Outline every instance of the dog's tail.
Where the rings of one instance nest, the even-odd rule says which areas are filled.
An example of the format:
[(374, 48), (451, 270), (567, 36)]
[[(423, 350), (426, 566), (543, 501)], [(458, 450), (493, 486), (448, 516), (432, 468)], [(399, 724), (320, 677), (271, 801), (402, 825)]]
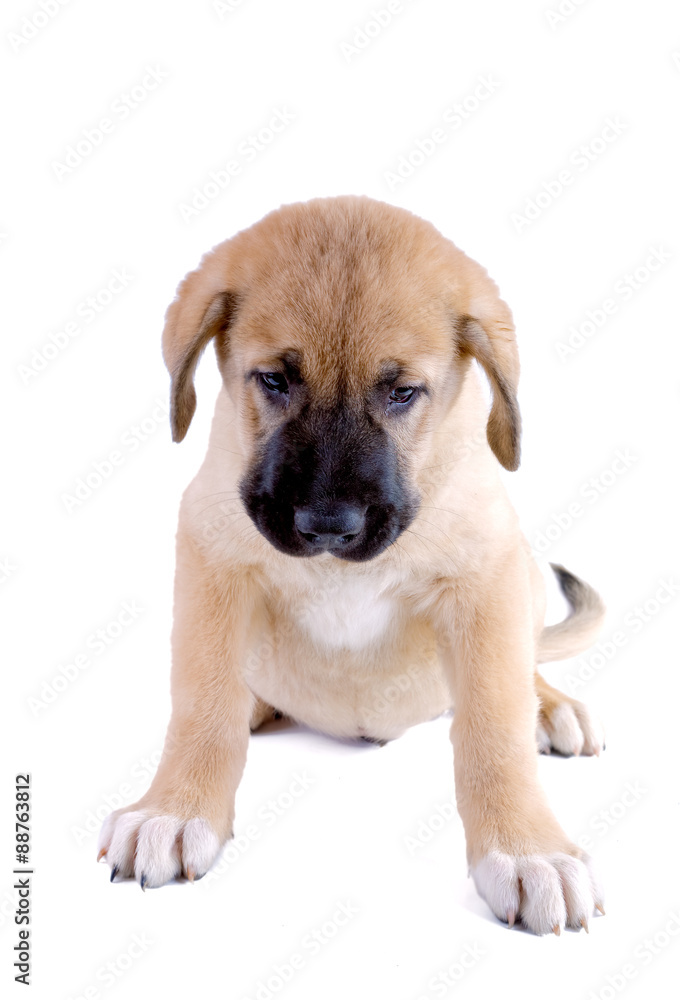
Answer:
[(557, 576), (560, 587), (570, 606), (570, 613), (562, 622), (544, 628), (539, 637), (536, 662), (541, 663), (572, 657), (584, 651), (593, 643), (603, 623), (605, 609), (603, 601), (593, 588), (560, 565), (551, 563), (551, 567)]

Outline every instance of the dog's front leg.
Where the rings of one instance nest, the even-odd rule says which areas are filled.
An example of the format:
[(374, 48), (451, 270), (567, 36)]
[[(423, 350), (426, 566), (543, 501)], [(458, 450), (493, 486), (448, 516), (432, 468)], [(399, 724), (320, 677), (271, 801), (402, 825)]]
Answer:
[(454, 694), (454, 719), (451, 731), (458, 807), (465, 827), (469, 867), (477, 888), (496, 916), (512, 925), (518, 916), (534, 933), (559, 932), (563, 926), (586, 927), (595, 906), (601, 909), (602, 895), (588, 856), (569, 840), (554, 817), (539, 784), (536, 736), (537, 700), (533, 682), (534, 658), (530, 589), (521, 560), (510, 557), (500, 569), (493, 584), (478, 588), (470, 582), (453, 581), (442, 589), (436, 612), (441, 641), (443, 665)]
[(170, 879), (183, 874), (191, 880), (201, 877), (209, 869), (226, 839), (232, 834), (235, 795), (245, 764), (253, 697), (242, 679), (242, 656), (252, 602), (252, 586), (242, 572), (216, 571), (206, 565), (195, 545), (180, 531), (178, 536), (173, 641), (172, 697), (173, 709), (160, 765), (148, 792), (138, 802), (107, 817), (100, 836), (100, 857), (105, 855), (114, 877), (135, 877), (144, 888), (162, 885)]

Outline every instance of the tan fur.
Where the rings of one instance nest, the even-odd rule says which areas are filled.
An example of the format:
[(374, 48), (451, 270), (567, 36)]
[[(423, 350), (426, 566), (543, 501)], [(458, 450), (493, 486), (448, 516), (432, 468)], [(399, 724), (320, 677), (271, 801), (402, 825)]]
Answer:
[[(223, 379), (205, 462), (184, 496), (180, 510), (173, 644), (173, 713), (163, 760), (148, 794), (130, 809), (151, 816), (206, 817), (222, 844), (232, 829), (234, 796), (244, 765), (248, 734), (276, 711), (332, 735), (386, 740), (456, 704), (452, 728), (457, 796), (472, 866), (496, 850), (514, 857), (580, 854), (553, 818), (537, 779), (536, 731), (540, 696), (546, 725), (559, 700), (575, 704), (533, 674), (540, 650), (552, 654), (568, 641), (568, 627), (543, 633), (544, 585), (500, 481), (498, 462), (513, 470), (519, 463), (519, 416), (515, 398), (519, 369), (512, 317), (487, 273), (422, 219), (369, 199), (347, 197), (287, 206), (214, 249), (182, 283), (167, 316), (162, 348), (172, 377), (173, 436), (182, 440), (196, 405), (191, 378), (201, 351), (213, 337)], [(414, 522), (391, 546), (369, 562), (347, 562), (325, 553), (309, 559), (290, 557), (274, 549), (256, 529), (240, 502), (237, 488), (262, 443), (283, 417), (269, 411), (246, 374), (284, 352), (296, 352), (312, 398), (333, 404), (341, 384), (356, 406), (383, 363), (397, 360), (413, 379), (424, 379), (431, 389), (427, 400), (390, 431), (422, 505)], [(492, 388), (493, 405), (489, 416), (473, 358), (482, 366)]]

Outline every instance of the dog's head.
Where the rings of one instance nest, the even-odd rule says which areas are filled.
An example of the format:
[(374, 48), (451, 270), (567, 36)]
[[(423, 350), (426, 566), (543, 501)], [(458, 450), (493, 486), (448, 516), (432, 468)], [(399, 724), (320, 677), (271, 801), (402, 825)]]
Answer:
[(276, 548), (290, 555), (309, 556), (326, 550), (346, 560), (369, 560), (391, 544), (415, 517), (420, 500), (413, 473), (427, 438), (453, 406), (472, 357), (485, 369), (494, 395), (487, 427), (488, 444), (504, 467), (515, 470), (519, 463), (519, 415), (515, 396), (519, 367), (511, 314), (484, 270), (424, 221), (403, 210), (367, 198), (342, 197), (286, 206), (216, 247), (182, 283), (168, 312), (163, 338), (164, 355), (172, 377), (171, 421), (174, 441), (183, 440), (197, 404), (192, 379), (201, 351), (214, 338), (221, 377), (238, 411), (240, 440), (249, 464), (240, 484), (241, 500), (259, 530)]

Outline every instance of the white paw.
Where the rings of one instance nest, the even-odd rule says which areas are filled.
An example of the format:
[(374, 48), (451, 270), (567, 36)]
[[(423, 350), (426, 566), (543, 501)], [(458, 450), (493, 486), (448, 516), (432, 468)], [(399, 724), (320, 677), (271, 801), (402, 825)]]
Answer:
[(197, 817), (185, 821), (171, 815), (155, 815), (149, 810), (112, 813), (103, 824), (99, 840), (99, 858), (105, 857), (111, 869), (111, 882), (117, 877), (137, 879), (143, 889), (161, 886), (172, 879), (183, 875), (191, 881), (202, 877), (213, 864), (221, 847), (220, 841), (211, 826), (205, 819)]
[(591, 755), (599, 755), (604, 748), (604, 729), (599, 721), (593, 716), (582, 702), (565, 700), (554, 707), (541, 709), (537, 729), (537, 740), (540, 753), (549, 753), (552, 749), (565, 756)]
[(538, 934), (559, 933), (563, 927), (588, 929), (588, 921), (596, 908), (603, 912), (603, 892), (590, 858), (585, 854), (581, 860), (564, 853), (516, 856), (492, 850), (471, 871), (477, 890), (497, 917), (512, 926), (518, 916), (527, 928)]

